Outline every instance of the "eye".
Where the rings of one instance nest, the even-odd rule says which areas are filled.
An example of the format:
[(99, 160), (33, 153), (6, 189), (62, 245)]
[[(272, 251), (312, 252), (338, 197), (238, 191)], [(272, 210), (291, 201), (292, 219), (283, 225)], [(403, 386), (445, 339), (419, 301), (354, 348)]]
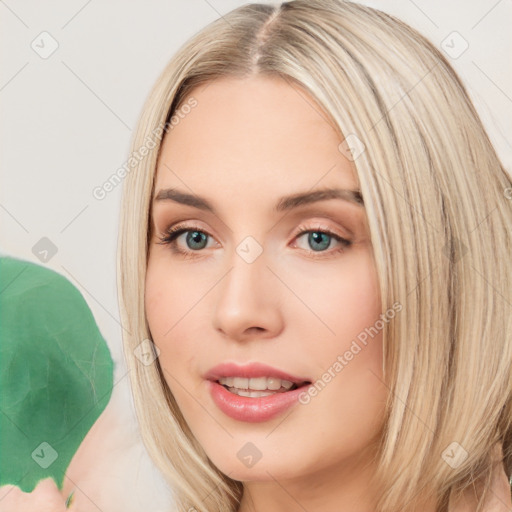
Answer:
[[(160, 241), (159, 244), (170, 246), (171, 250), (174, 254), (178, 254), (186, 258), (192, 258), (197, 256), (193, 252), (199, 252), (206, 247), (207, 241), (210, 235), (196, 226), (188, 226), (178, 225), (167, 229), (166, 233), (163, 237), (159, 237)], [(183, 234), (188, 234), (185, 238), (186, 245), (192, 250), (183, 250), (178, 245), (178, 238)]]
[[(333, 256), (345, 251), (350, 246), (352, 242), (335, 233), (329, 229), (321, 226), (318, 226), (314, 228), (300, 227), (295, 239), (305, 238), (308, 245), (312, 250), (306, 248), (305, 250), (311, 253), (313, 258), (321, 257), (322, 258)], [(333, 241), (339, 245), (339, 247), (331, 251), (326, 251), (331, 245)], [(303, 236), (307, 234), (307, 239)]]
[[(167, 229), (165, 235), (159, 238), (159, 244), (168, 245), (173, 253), (184, 257), (185, 259), (190, 258), (200, 257), (203, 249), (207, 248), (208, 239), (212, 237), (208, 233), (196, 226), (188, 226), (178, 225)], [(298, 233), (295, 235), (295, 239), (301, 239), (308, 233), (307, 242), (312, 249), (302, 249), (310, 254), (311, 258), (328, 257), (341, 253), (353, 243), (329, 229), (321, 226), (301, 226)], [(185, 243), (186, 249), (180, 248), (178, 244), (179, 236), (186, 234), (185, 239)], [(332, 251), (326, 251), (331, 245), (333, 241), (340, 246)]]

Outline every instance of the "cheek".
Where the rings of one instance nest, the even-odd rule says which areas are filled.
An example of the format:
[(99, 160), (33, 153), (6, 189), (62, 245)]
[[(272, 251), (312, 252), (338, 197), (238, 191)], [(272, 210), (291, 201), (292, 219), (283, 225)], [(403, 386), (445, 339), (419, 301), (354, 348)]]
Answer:
[[(371, 252), (361, 250), (344, 259), (341, 268), (333, 270), (325, 267), (317, 271), (310, 281), (315, 284), (314, 292), (309, 291), (307, 304), (319, 320), (302, 326), (302, 351), (309, 356), (310, 363), (316, 370), (314, 377), (320, 381), (318, 397), (311, 400), (309, 410), (321, 415), (330, 409), (334, 426), (347, 421), (347, 417), (360, 419), (353, 422), (354, 432), (356, 436), (359, 422), (363, 425), (372, 420), (381, 408), (387, 392), (382, 380), (383, 347), (382, 342), (384, 324), (381, 319), (381, 303), (378, 279)], [(315, 340), (314, 346), (310, 340)]]
[(145, 312), (152, 340), (159, 350), (159, 363), (164, 373), (165, 379), (173, 393), (178, 392), (180, 388), (178, 384), (190, 380), (197, 357), (199, 346), (204, 346), (200, 338), (201, 328), (193, 320), (199, 297), (206, 292), (201, 290), (201, 286), (191, 286), (190, 277), (186, 278), (182, 272), (177, 271), (163, 258), (149, 258), (146, 275), (145, 294)]
[[(360, 332), (374, 324), (381, 312), (380, 292), (377, 275), (371, 252), (366, 248), (362, 247), (347, 254), (340, 262), (333, 265), (322, 265), (291, 269), (286, 277), (299, 301), (289, 300), (289, 308), (295, 308), (295, 316), (301, 309), (308, 319), (308, 323), (316, 328), (319, 336), (329, 341), (338, 348), (347, 340), (357, 336)], [(288, 314), (294, 313), (291, 309)]]
[[(179, 280), (179, 276), (154, 259), (150, 258), (146, 274), (145, 295), (145, 312), (152, 340), (160, 351), (160, 364), (168, 370), (170, 344), (179, 327), (179, 314), (184, 297), (180, 292), (181, 288)], [(172, 348), (173, 354), (178, 346)]]
[(145, 293), (145, 305), (146, 317), (155, 342), (171, 338), (179, 327), (187, 321), (186, 315), (196, 301), (200, 291), (199, 286), (190, 286), (190, 278), (185, 279), (183, 272), (178, 271), (163, 255), (157, 255), (149, 258), (146, 274)]
[(171, 294), (172, 288), (165, 287), (165, 276), (159, 270), (157, 265), (150, 258), (146, 274), (145, 293), (144, 297), (146, 317), (152, 336), (154, 342), (158, 343), (159, 338), (165, 333), (164, 319), (166, 318), (165, 311), (171, 311), (171, 305), (173, 301)]
[(345, 272), (338, 282), (338, 294), (333, 290), (328, 302), (333, 310), (334, 316), (337, 320), (335, 326), (339, 333), (344, 332), (344, 336), (354, 337), (375, 323), (381, 312), (381, 302), (377, 276), (369, 254), (362, 254), (360, 259), (347, 267)]

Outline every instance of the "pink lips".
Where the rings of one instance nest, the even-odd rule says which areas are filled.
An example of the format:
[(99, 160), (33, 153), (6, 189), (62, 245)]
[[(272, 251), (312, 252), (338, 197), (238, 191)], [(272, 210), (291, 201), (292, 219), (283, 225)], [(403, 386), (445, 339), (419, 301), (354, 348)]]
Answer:
[[(298, 397), (306, 388), (306, 381), (309, 385), (310, 379), (298, 377), (261, 363), (252, 363), (244, 366), (240, 366), (234, 363), (226, 363), (212, 367), (204, 377), (208, 382), (209, 390), (213, 400), (222, 412), (236, 420), (248, 422), (260, 422), (270, 420), (283, 412), (298, 401)], [(217, 382), (220, 377), (237, 377), (273, 377), (290, 381), (299, 386), (299, 388), (284, 392), (277, 392), (272, 395), (261, 397), (243, 397), (230, 392), (223, 386)]]

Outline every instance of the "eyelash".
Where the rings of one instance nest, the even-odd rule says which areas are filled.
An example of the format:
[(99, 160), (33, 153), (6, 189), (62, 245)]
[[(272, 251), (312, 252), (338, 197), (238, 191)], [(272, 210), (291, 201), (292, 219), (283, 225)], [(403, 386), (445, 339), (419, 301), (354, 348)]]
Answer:
[[(167, 229), (165, 236), (159, 236), (160, 242), (156, 243), (163, 245), (169, 245), (172, 252), (183, 257), (185, 259), (192, 259), (200, 256), (201, 250), (182, 250), (177, 247), (176, 239), (183, 233), (192, 232), (197, 232), (202, 233), (208, 237), (212, 237), (207, 232), (196, 226), (185, 226), (179, 224)], [(309, 227), (307, 230), (305, 226), (301, 226), (297, 229), (301, 230), (294, 236), (297, 238), (307, 233), (313, 233), (311, 232), (326, 234), (340, 243), (341, 247), (337, 249), (329, 251), (308, 251), (313, 253), (312, 259), (323, 259), (332, 257), (345, 251), (353, 242), (347, 240), (331, 231), (320, 227), (314, 228)], [(324, 256), (326, 252), (328, 255)]]

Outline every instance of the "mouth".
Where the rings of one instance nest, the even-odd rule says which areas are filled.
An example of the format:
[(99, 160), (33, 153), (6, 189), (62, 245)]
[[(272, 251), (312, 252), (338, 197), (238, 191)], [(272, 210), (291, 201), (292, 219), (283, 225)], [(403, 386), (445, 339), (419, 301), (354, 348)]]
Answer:
[[(306, 381), (299, 383), (292, 383), (291, 388), (287, 382), (274, 383), (275, 388), (279, 384), (279, 389), (254, 390), (249, 387), (245, 389), (220, 383), (225, 379), (207, 381), (211, 398), (221, 412), (238, 421), (254, 423), (268, 421), (281, 415), (285, 411), (299, 402), (299, 397), (310, 384)], [(236, 380), (233, 384), (240, 385)]]
[(222, 377), (213, 381), (222, 386), (228, 391), (239, 396), (254, 398), (269, 396), (280, 393), (284, 393), (308, 386), (311, 382), (307, 380), (296, 382), (276, 377), (254, 377), (250, 378), (229, 376), (231, 377)]
[(242, 365), (232, 362), (227, 362), (211, 368), (202, 378), (206, 379), (211, 397), (216, 406), (225, 414), (236, 420), (246, 422), (263, 422), (275, 418), (291, 407), (298, 403), (299, 397), (313, 381), (307, 377), (298, 377), (277, 368), (257, 362)]

